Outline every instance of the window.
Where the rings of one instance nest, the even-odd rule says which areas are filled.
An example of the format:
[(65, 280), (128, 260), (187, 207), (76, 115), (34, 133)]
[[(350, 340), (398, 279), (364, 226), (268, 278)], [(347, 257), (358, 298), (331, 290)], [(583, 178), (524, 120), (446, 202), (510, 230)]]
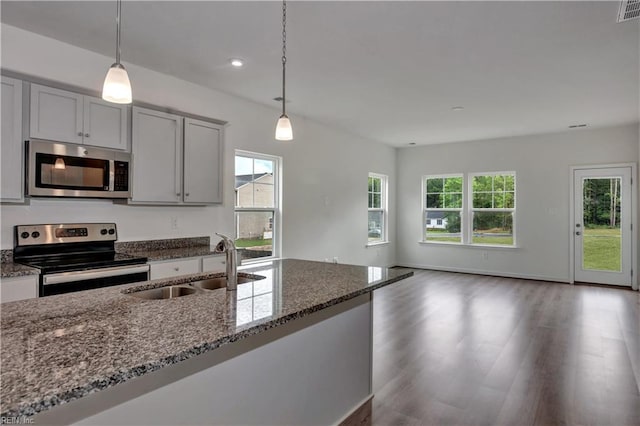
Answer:
[(470, 177), (471, 181), (472, 207), (471, 213), (472, 217), (472, 237), (471, 242), (475, 244), (514, 245), (513, 222), (515, 211), (515, 173), (496, 173), (494, 174), (475, 174)]
[(267, 155), (236, 151), (235, 162), (235, 207), (236, 237), (235, 244), (242, 259), (274, 257), (279, 253), (278, 249), (279, 211), (280, 197), (278, 181), (280, 162), (280, 158)]
[[(507, 246), (515, 245), (514, 227), (516, 206), (515, 172), (492, 172), (487, 173), (429, 176), (423, 177), (423, 241)], [(468, 186), (463, 185), (466, 179)]]
[(427, 176), (424, 180), (424, 207), (423, 216), (424, 220), (423, 233), (423, 237), (424, 241), (462, 243), (461, 220), (463, 196), (463, 175), (446, 175), (444, 176)]
[(386, 224), (387, 214), (387, 176), (378, 174), (370, 173), (368, 179), (368, 243), (371, 244), (386, 242), (387, 238)]

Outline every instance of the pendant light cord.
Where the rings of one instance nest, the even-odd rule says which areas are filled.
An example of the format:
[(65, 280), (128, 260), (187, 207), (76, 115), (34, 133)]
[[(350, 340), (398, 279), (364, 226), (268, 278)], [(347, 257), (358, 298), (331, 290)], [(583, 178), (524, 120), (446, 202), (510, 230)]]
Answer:
[(283, 0), (282, 7), (282, 115), (286, 115), (285, 113), (285, 109), (286, 77), (285, 79), (286, 73), (286, 0)]
[(116, 16), (117, 30), (116, 41), (117, 45), (116, 54), (116, 63), (120, 65), (121, 47), (121, 42), (120, 44), (121, 36), (121, 0), (117, 0), (117, 11)]

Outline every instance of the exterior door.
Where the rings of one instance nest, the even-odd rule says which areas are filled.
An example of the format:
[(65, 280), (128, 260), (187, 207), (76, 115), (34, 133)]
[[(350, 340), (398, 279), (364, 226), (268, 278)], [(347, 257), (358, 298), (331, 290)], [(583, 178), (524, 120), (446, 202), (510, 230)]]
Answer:
[(632, 284), (632, 260), (631, 187), (632, 167), (574, 169), (574, 181), (575, 213), (573, 227), (575, 262), (575, 281), (583, 282), (629, 286)]

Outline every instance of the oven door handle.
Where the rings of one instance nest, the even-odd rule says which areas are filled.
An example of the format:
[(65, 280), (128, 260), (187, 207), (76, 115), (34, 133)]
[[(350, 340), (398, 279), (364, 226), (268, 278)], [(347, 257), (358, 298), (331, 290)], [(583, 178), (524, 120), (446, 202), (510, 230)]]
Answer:
[(48, 285), (71, 282), (93, 279), (134, 274), (138, 273), (149, 272), (149, 264), (141, 265), (117, 267), (102, 268), (98, 270), (82, 271), (76, 271), (45, 275), (43, 277), (43, 285)]

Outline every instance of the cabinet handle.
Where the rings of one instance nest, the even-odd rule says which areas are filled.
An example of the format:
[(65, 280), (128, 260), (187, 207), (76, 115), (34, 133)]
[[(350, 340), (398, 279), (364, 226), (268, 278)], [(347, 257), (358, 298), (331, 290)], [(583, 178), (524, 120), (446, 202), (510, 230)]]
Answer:
[(188, 197), (188, 196), (191, 194), (187, 193), (184, 195)]
[(83, 136), (83, 133), (82, 132), (78, 132), (78, 136)]
[(90, 134), (89, 133), (85, 133), (84, 136), (86, 137), (90, 137)]
[(175, 194), (177, 195), (175, 196), (179, 196), (182, 194), (179, 192)]
[(179, 271), (180, 268), (179, 267), (175, 267), (174, 269), (175, 271)]

